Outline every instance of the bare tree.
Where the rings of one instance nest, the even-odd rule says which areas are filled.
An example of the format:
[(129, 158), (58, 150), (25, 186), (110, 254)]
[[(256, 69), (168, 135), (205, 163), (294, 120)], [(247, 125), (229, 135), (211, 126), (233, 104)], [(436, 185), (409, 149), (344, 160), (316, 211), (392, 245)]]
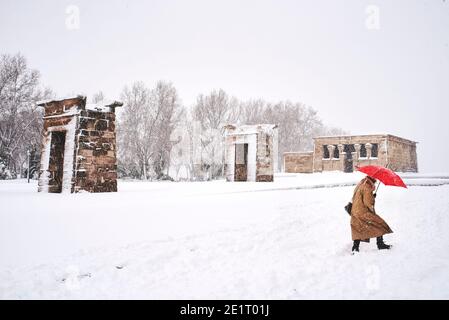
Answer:
[(174, 145), (180, 142), (179, 138), (172, 139), (172, 134), (178, 125), (183, 114), (184, 114), (184, 110), (180, 103), (176, 88), (170, 83), (159, 81), (151, 92), (151, 97), (150, 102), (152, 107), (151, 109), (156, 111), (153, 116), (154, 122), (152, 128), (153, 132), (152, 134), (155, 143), (152, 148), (153, 168), (157, 179), (164, 178), (164, 171), (169, 169), (171, 152)]
[(138, 82), (134, 83), (131, 88), (125, 87), (122, 93), (122, 99), (125, 105), (123, 111), (120, 115), (122, 119), (119, 123), (118, 134), (120, 146), (119, 153), (119, 159), (120, 171), (123, 175), (146, 179), (153, 177), (158, 179), (163, 178), (164, 172), (169, 166), (170, 152), (173, 144), (177, 142), (170, 139), (173, 131), (183, 112), (179, 100), (177, 92), (171, 83), (167, 83), (159, 81), (154, 89), (147, 88), (144, 83)]
[(238, 101), (234, 98), (230, 98), (221, 88), (219, 91), (214, 90), (207, 96), (200, 94), (197, 99), (196, 103), (193, 110), (193, 119), (199, 122), (201, 127), (200, 138), (201, 157), (200, 164), (196, 164), (201, 170), (208, 173), (207, 179), (213, 179), (223, 174), (222, 170), (223, 166), (223, 128), (226, 124), (238, 121), (239, 114)]
[(36, 105), (36, 101), (49, 97), (51, 93), (49, 89), (42, 89), (39, 82), (40, 78), (39, 72), (28, 68), (26, 60), (20, 53), (15, 55), (0, 55), (0, 160), (3, 164), (3, 167), (12, 172), (12, 176), (15, 176), (22, 171), (25, 160), (27, 151), (40, 149), (42, 124), (42, 111)]
[(147, 179), (147, 170), (150, 158), (150, 151), (146, 140), (147, 134), (145, 130), (148, 122), (147, 111), (149, 108), (149, 89), (141, 82), (136, 82), (130, 88), (124, 87), (121, 97), (125, 107), (120, 115), (121, 119), (118, 126), (118, 130), (117, 134), (120, 147), (118, 148), (119, 168), (125, 176), (131, 176), (135, 178), (142, 178)]
[(271, 122), (268, 119), (264, 120), (264, 114), (267, 107), (267, 103), (261, 99), (257, 99), (239, 103), (239, 111), (238, 115), (239, 123), (244, 124), (252, 124), (261, 123), (265, 121)]
[(93, 94), (92, 98), (91, 100), (93, 104), (98, 103), (104, 100), (105, 98), (104, 94), (101, 90)]
[(350, 132), (337, 127), (332, 127), (324, 126), (322, 130), (321, 135), (326, 136), (331, 136), (346, 135), (350, 134)]

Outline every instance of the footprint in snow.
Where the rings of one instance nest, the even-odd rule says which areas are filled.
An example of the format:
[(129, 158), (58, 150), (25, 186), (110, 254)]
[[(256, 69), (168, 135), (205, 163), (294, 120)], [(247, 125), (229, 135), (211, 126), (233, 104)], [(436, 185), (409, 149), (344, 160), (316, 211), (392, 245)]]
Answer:
[[(87, 273), (85, 274), (81, 274), (76, 276), (76, 279), (80, 280), (81, 279), (86, 278), (90, 278), (92, 276), (91, 273)], [(60, 281), (63, 282), (67, 281), (70, 277), (66, 277), (68, 278), (64, 278)]]

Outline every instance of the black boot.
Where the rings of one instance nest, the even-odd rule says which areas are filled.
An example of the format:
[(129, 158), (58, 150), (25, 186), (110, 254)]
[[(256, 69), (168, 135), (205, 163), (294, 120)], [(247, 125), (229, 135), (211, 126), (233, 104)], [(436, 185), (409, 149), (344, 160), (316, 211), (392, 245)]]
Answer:
[(383, 238), (382, 236), (378, 237), (377, 238), (377, 246), (379, 250), (388, 249), (392, 248), (391, 247), (391, 245), (388, 245), (384, 243)]
[(359, 252), (359, 250), (360, 240), (354, 240), (352, 250), (353, 254), (355, 252)]

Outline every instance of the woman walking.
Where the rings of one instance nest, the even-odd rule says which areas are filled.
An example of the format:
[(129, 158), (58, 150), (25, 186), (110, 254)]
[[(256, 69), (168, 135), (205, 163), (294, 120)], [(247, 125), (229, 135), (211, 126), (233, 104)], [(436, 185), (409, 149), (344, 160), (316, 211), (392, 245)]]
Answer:
[(376, 195), (374, 194), (376, 179), (368, 176), (359, 182), (355, 189), (352, 201), (351, 220), (351, 227), (353, 244), (352, 251), (354, 253), (359, 251), (359, 246), (361, 241), (368, 242), (370, 238), (377, 238), (377, 246), (379, 250), (388, 249), (392, 247), (384, 243), (383, 238), (384, 234), (394, 233), (393, 232), (385, 221), (378, 215), (376, 213), (374, 208)]

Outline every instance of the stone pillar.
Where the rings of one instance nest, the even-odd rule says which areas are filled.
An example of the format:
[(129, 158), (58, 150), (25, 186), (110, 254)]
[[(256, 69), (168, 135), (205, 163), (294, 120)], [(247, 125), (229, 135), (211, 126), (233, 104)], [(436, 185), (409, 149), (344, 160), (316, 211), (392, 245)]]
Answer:
[(339, 153), (339, 170), (344, 171), (344, 163), (345, 159), (344, 145), (340, 144), (336, 147), (338, 147)]
[(329, 152), (330, 158), (331, 159), (333, 159), (335, 147), (334, 145), (328, 145), (327, 147)]
[(361, 146), (360, 144), (354, 144), (354, 146), (357, 160), (360, 156), (360, 152)]
[(367, 152), (367, 158), (370, 159), (372, 154), (372, 145), (371, 143), (367, 143), (366, 145), (365, 143), (365, 147)]
[(352, 152), (353, 158), (353, 167), (355, 170), (357, 166), (358, 167), (359, 158), (360, 154), (360, 148), (361, 148), (360, 144), (354, 144), (355, 152)]
[(330, 165), (330, 170), (334, 170), (335, 168), (334, 169), (335, 164), (334, 166), (334, 161), (332, 161), (334, 158), (334, 154), (335, 146), (333, 145), (328, 145), (327, 147), (329, 151), (329, 159), (331, 160)]

